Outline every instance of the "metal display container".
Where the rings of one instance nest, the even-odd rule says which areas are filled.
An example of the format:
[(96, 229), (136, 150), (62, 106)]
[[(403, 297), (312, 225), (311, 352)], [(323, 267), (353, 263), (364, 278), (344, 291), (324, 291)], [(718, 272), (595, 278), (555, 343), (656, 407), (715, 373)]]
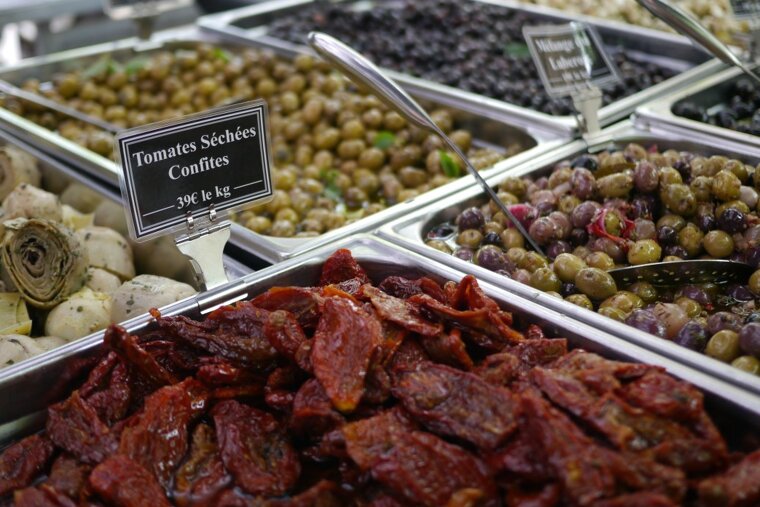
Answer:
[[(472, 187), (466, 191), (452, 196), (426, 208), (418, 210), (379, 229), (377, 233), (388, 241), (419, 253), (429, 258), (468, 273), (528, 300), (582, 322), (636, 345), (667, 357), (702, 372), (707, 375), (752, 391), (760, 395), (760, 378), (665, 339), (654, 336), (617, 321), (550, 295), (474, 264), (437, 250), (424, 244), (425, 235), (434, 226), (453, 219), (464, 209), (486, 203), (487, 198), (480, 188)], [(591, 147), (584, 141), (573, 142), (547, 155), (509, 171), (508, 176), (531, 176), (538, 177), (548, 175), (557, 162), (575, 157), (590, 150), (595, 151), (610, 148), (624, 148), (628, 143), (655, 144), (661, 150), (671, 149), (684, 150), (707, 154), (720, 154), (741, 159), (753, 164), (760, 162), (760, 150), (696, 135), (684, 136), (664, 130), (644, 130), (627, 121), (604, 130), (603, 135)], [(504, 175), (488, 179), (489, 184), (496, 186), (503, 179)]]
[(739, 68), (730, 68), (724, 71), (718, 72), (706, 79), (696, 81), (689, 86), (651, 102), (643, 105), (636, 110), (637, 123), (643, 126), (652, 125), (667, 125), (668, 129), (686, 134), (695, 131), (716, 139), (721, 139), (753, 146), (760, 147), (760, 137), (686, 118), (673, 114), (673, 108), (677, 103), (689, 101), (703, 107), (711, 113), (719, 110), (733, 84), (745, 75)]
[[(430, 260), (423, 256), (397, 247), (383, 240), (365, 235), (314, 250), (310, 255), (288, 260), (227, 285), (166, 308), (162, 313), (166, 315), (186, 315), (196, 319), (223, 304), (255, 296), (274, 286), (308, 286), (317, 284), (323, 262), (338, 248), (348, 248), (376, 284), (389, 275), (429, 276), (440, 282), (447, 280), (459, 281), (464, 275), (458, 270)], [(703, 390), (711, 400), (760, 425), (760, 397), (582, 323), (575, 322), (562, 313), (542, 306), (531, 300), (524, 299), (488, 283), (481, 283), (481, 287), (523, 323), (541, 324), (549, 336), (565, 336), (572, 348), (582, 348), (613, 359), (648, 363), (662, 366), (675, 376), (688, 381)], [(80, 365), (89, 364), (87, 359), (102, 349), (103, 332), (76, 343), (30, 360), (23, 369), (11, 367), (0, 371), (0, 425), (0, 440), (13, 438), (37, 428), (44, 419), (44, 409), (50, 404), (66, 396), (71, 388), (71, 379), (82, 371)], [(141, 333), (151, 328), (151, 317), (144, 316), (125, 323), (129, 333)], [(23, 391), (24, 397), (16, 396)]]
[[(33, 156), (39, 161), (40, 168), (44, 175), (48, 176), (51, 172), (58, 178), (80, 183), (95, 191), (104, 198), (120, 203), (121, 199), (115, 192), (84, 177), (76, 171), (47, 155), (4, 132), (0, 131), (0, 145), (11, 145), (21, 149)], [(20, 398), (17, 392), (10, 391), (0, 393), (0, 405), (4, 405), (4, 409), (0, 409), (0, 440), (2, 440), (2, 424), (17, 411), (15, 407), (23, 405), (26, 394)], [(236, 280), (252, 272), (250, 268), (226, 254), (224, 258), (225, 270), (230, 280)], [(4, 378), (19, 375), (25, 375), (27, 370), (33, 369), (40, 356), (36, 356), (25, 361), (0, 369), (0, 377)], [(80, 343), (87, 343), (92, 337), (84, 337), (57, 348), (42, 355), (56, 355), (72, 348), (78, 348)], [(57, 377), (51, 377), (44, 381), (40, 381), (38, 388), (42, 390), (50, 388)], [(192, 275), (189, 260), (186, 282), (191, 282)], [(177, 304), (181, 306), (186, 305), (188, 300)]]
[[(624, 46), (637, 60), (655, 63), (680, 71), (677, 76), (605, 106), (599, 112), (600, 123), (605, 126), (628, 117), (637, 106), (685, 86), (725, 68), (723, 64), (696, 47), (686, 37), (581, 15), (575, 15), (551, 9), (521, 4), (507, 0), (467, 0), (498, 5), (526, 13), (538, 24), (578, 21), (586, 23), (597, 30), (606, 46)], [(273, 21), (287, 16), (313, 4), (316, 0), (271, 0), (267, 2), (200, 18), (198, 24), (202, 29), (238, 42), (253, 42), (275, 49), (287, 48), (292, 51), (309, 51), (308, 48), (267, 35), (267, 25)], [(517, 118), (524, 122), (562, 130), (571, 136), (578, 132), (578, 119), (573, 116), (554, 116), (441, 84), (394, 71), (386, 72), (410, 91), (425, 90), (439, 95), (478, 104), (493, 115), (503, 115), (511, 120)], [(355, 3), (357, 9), (371, 8), (372, 2), (352, 0), (342, 0), (346, 3)], [(386, 2), (374, 0), (381, 4)]]
[[(445, 107), (450, 110), (457, 124), (473, 133), (473, 146), (506, 150), (508, 146), (519, 145), (527, 150), (497, 164), (493, 168), (481, 171), (484, 176), (503, 171), (505, 166), (531, 159), (568, 141), (569, 137), (559, 129), (549, 126), (522, 121), (518, 116), (512, 119), (503, 114), (495, 115), (476, 101), (465, 98), (443, 95), (424, 88), (414, 90), (415, 97), (426, 107)], [(269, 263), (274, 263), (350, 235), (373, 230), (382, 223), (469, 186), (475, 181), (468, 175), (415, 198), (316, 237), (310, 238), (281, 238), (257, 234), (238, 224), (233, 224), (231, 242), (247, 252)], [(34, 77), (43, 82), (50, 80), (55, 73), (88, 65), (107, 54), (120, 61), (126, 61), (140, 54), (149, 53), (158, 49), (175, 49), (188, 46), (200, 41), (213, 41), (213, 35), (185, 31), (165, 33), (147, 45), (132, 39), (25, 60), (18, 65), (0, 71), (0, 78), (18, 85), (27, 78)], [(0, 107), (0, 126), (28, 142), (82, 169), (107, 184), (118, 186), (118, 176), (121, 170), (118, 163), (97, 154), (51, 131)], [(279, 54), (286, 58), (293, 56), (294, 52), (280, 49)]]

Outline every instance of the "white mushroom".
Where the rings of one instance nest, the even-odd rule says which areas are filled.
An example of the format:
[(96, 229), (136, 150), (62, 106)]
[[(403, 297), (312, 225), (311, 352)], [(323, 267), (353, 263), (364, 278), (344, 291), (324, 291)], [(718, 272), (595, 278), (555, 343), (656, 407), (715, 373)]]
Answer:
[(153, 308), (159, 308), (196, 294), (195, 289), (189, 285), (166, 278), (153, 275), (140, 275), (124, 283), (113, 295), (113, 303), (111, 315), (113, 322), (121, 322), (142, 314)]

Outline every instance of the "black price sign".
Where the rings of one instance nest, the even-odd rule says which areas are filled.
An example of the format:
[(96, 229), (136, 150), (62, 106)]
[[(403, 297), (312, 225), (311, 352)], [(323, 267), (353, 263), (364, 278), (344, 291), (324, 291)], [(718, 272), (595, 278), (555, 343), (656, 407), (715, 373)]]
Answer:
[(533, 59), (538, 68), (540, 77), (548, 94), (552, 96), (566, 96), (587, 89), (592, 86), (603, 87), (619, 81), (618, 69), (609, 59), (595, 31), (587, 26), (574, 22), (560, 25), (527, 26), (523, 28), (523, 34)]
[(760, 2), (757, 0), (730, 0), (730, 4), (733, 14), (736, 19), (748, 19), (758, 17), (760, 17)]
[(175, 9), (192, 4), (192, 0), (105, 0), (104, 11), (113, 19), (124, 19), (149, 16), (154, 16), (166, 11)]
[(195, 221), (223, 211), (266, 200), (272, 197), (270, 148), (267, 130), (267, 113), (265, 101), (257, 100), (179, 119), (124, 131), (117, 136), (118, 156), (123, 169), (121, 181), (122, 194), (129, 210), (130, 232), (135, 239), (141, 240), (167, 232), (185, 228), (189, 220)]

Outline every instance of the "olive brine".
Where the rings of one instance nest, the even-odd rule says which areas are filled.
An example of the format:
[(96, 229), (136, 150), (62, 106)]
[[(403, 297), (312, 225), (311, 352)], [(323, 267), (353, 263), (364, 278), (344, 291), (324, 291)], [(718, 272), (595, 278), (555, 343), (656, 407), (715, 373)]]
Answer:
[(598, 313), (705, 354), (757, 375), (760, 370), (760, 269), (743, 284), (720, 286), (712, 284), (665, 288), (642, 282), (619, 288), (607, 271), (618, 266), (687, 259), (710, 258), (741, 260), (757, 267), (760, 262), (760, 219), (757, 214), (759, 177), (754, 166), (720, 155), (708, 156), (631, 144), (620, 150), (583, 155), (555, 164), (548, 176), (505, 179), (498, 187), (498, 195), (547, 253), (549, 260), (526, 248), (524, 239), (492, 202), (462, 210), (453, 222), (439, 224), (427, 231), (426, 244)]

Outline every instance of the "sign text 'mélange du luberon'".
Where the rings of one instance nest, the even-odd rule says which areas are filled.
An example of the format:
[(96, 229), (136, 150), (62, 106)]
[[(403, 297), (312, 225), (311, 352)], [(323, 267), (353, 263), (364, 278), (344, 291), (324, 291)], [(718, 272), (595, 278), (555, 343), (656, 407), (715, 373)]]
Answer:
[(139, 240), (186, 227), (188, 217), (195, 219), (207, 216), (212, 209), (217, 213), (268, 199), (272, 196), (270, 151), (266, 125), (266, 104), (262, 101), (255, 101), (164, 123), (133, 129), (120, 133), (117, 137), (119, 157), (123, 170), (122, 192), (129, 209), (131, 235)]

